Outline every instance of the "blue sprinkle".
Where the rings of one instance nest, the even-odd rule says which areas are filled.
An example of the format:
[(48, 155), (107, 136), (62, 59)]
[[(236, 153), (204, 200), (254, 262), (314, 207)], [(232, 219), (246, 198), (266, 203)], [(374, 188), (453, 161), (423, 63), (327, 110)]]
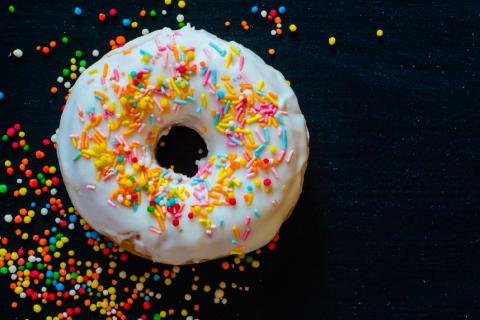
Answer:
[(0, 93), (0, 100), (4, 99), (4, 94), (1, 90)]
[(156, 274), (153, 276), (153, 280), (155, 281), (159, 281), (161, 277), (159, 276), (161, 275)]
[(140, 49), (140, 53), (143, 55), (146, 55), (151, 58), (154, 56), (152, 54), (142, 49)]
[(215, 44), (211, 42), (208, 44), (214, 49), (223, 57), (226, 55), (226, 51), (224, 50), (223, 50)]
[(214, 121), (214, 125), (217, 126), (219, 119), (219, 113), (217, 110), (215, 116)]
[(57, 283), (56, 288), (58, 291), (63, 291), (65, 288), (63, 284), (64, 283)]
[(255, 153), (254, 151), (256, 157), (259, 157), (260, 152), (264, 149), (266, 145), (264, 144), (260, 145), (255, 151)]
[(195, 102), (196, 100), (196, 98), (192, 96), (187, 96), (187, 100), (192, 101), (190, 102)]
[(46, 272), (46, 277), (48, 278), (52, 278), (53, 276), (53, 271), (49, 270)]
[(123, 162), (124, 161), (124, 157), (122, 156), (120, 156), (117, 158), (118, 162)]
[(56, 243), (57, 241), (56, 237), (50, 237), (49, 239), (49, 243), (52, 244), (52, 245)]
[(283, 133), (282, 138), (282, 146), (283, 150), (286, 150), (287, 148), (287, 133), (285, 128), (283, 128), (282, 133)]
[(219, 90), (217, 93), (217, 95), (219, 99), (223, 99), (225, 95), (224, 92)]
[(75, 7), (74, 9), (74, 13), (76, 16), (80, 16), (82, 13), (82, 9), (79, 7)]
[(187, 101), (176, 98), (174, 99), (174, 103), (182, 105), (186, 105), (188, 103)]
[(216, 70), (212, 70), (211, 75), (211, 79), (213, 84), (216, 85), (217, 81), (217, 72)]
[(202, 111), (202, 107), (197, 107), (196, 109), (196, 113), (201, 113)]
[(217, 153), (217, 155), (216, 153), (217, 157), (222, 158), (227, 158), (227, 154), (223, 153)]
[(231, 242), (233, 245), (237, 245), (238, 243), (238, 241), (234, 239), (232, 239)]
[(254, 209), (254, 214), (256, 217), (260, 217), (261, 215), (262, 214), (258, 211), (260, 210)]
[(252, 6), (251, 11), (252, 15), (253, 14), (257, 13), (259, 9), (258, 8), (257, 6)]
[(228, 100), (224, 107), (224, 114), (228, 113), (228, 112), (231, 102), (232, 101)]
[(31, 202), (30, 206), (33, 208), (36, 207), (36, 203), (35, 202)]
[(278, 8), (278, 12), (281, 14), (284, 14), (286, 12), (286, 8), (283, 6), (282, 6)]
[(131, 20), (127, 18), (126, 18), (122, 20), (122, 25), (126, 27), (127, 27), (131, 24)]
[(230, 137), (231, 140), (239, 146), (243, 145), (242, 144), (242, 141), (241, 141), (238, 139), (234, 137)]
[(270, 137), (269, 132), (267, 127), (264, 127), (263, 130), (264, 136), (266, 143), (269, 143), (270, 141)]
[(247, 191), (252, 192), (253, 190), (253, 186), (249, 185), (246, 187)]

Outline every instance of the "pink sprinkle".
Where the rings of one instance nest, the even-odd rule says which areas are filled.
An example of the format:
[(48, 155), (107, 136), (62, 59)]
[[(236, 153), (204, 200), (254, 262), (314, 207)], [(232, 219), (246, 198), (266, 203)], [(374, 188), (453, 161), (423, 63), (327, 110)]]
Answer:
[(211, 71), (209, 68), (203, 78), (202, 83), (203, 86), (206, 86), (210, 77), (211, 73)]
[(203, 48), (203, 51), (209, 60), (211, 57), (211, 55), (209, 51), (207, 50), (209, 49)]
[(247, 227), (244, 232), (242, 236), (242, 240), (245, 241), (246, 241), (246, 240), (248, 237), (250, 233), (250, 229), (251, 228)]
[(249, 178), (251, 178), (255, 176), (257, 174), (254, 172), (250, 172), (252, 173), (248, 173), (247, 176)]
[(202, 199), (199, 193), (195, 191), (193, 194), (195, 198), (199, 201), (202, 201)]
[(249, 225), (251, 221), (251, 217), (250, 216), (246, 216), (245, 219), (245, 224), (248, 225)]
[(273, 174), (276, 179), (279, 179), (279, 175), (276, 169), (274, 168), (276, 167), (271, 167), (271, 170)]
[(255, 132), (258, 137), (262, 143), (265, 143), (266, 141), (263, 135), (259, 129), (260, 128), (256, 128)]
[(286, 162), (289, 163), (294, 153), (294, 152), (293, 148), (292, 151), (291, 149), (286, 159)]
[(256, 159), (254, 158), (256, 157), (252, 157), (252, 158), (247, 164), (247, 168), (253, 167), (252, 166), (253, 164)]
[(232, 147), (236, 147), (237, 145), (233, 142), (229, 140), (227, 140), (226, 143), (227, 146)]
[(114, 71), (114, 80), (118, 82), (120, 77), (119, 76), (119, 72), (117, 68), (115, 68)]
[(240, 57), (239, 67), (240, 71), (242, 71), (244, 66), (244, 61), (245, 59), (243, 55), (241, 56)]
[(278, 205), (278, 201), (276, 200), (272, 200), (272, 206), (276, 207)]
[(159, 229), (152, 227), (150, 227), (149, 230), (150, 232), (160, 235), (162, 233)]
[(101, 77), (101, 83), (104, 87), (106, 83), (106, 79), (103, 77)]
[(278, 161), (282, 161), (286, 153), (286, 151), (284, 150), (282, 150), (278, 159)]
[(94, 191), (96, 190), (96, 186), (92, 184), (88, 184), (84, 186), (86, 187), (86, 189)]
[(116, 207), (117, 205), (110, 199), (108, 200), (107, 201), (108, 205), (112, 207)]
[(163, 64), (164, 69), (168, 64), (168, 56), (169, 58), (168, 54), (165, 54), (165, 58)]

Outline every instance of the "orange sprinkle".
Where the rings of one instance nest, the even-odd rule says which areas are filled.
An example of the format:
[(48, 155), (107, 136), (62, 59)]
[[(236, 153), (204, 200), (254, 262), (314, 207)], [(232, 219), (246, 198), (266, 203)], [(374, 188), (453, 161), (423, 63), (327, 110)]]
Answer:
[(52, 94), (56, 94), (58, 92), (58, 88), (54, 86), (53, 85), (50, 89), (50, 91)]

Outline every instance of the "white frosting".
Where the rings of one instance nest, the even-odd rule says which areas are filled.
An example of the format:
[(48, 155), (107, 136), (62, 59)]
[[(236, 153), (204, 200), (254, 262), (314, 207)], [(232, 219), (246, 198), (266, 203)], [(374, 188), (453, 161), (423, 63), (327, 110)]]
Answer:
[[(263, 60), (250, 50), (235, 42), (226, 42), (203, 30), (196, 30), (188, 26), (176, 31), (166, 28), (138, 38), (107, 54), (83, 73), (74, 85), (61, 119), (58, 135), (58, 154), (61, 170), (70, 198), (78, 211), (92, 227), (119, 243), (127, 239), (133, 240), (135, 251), (142, 255), (150, 256), (153, 261), (171, 264), (181, 264), (212, 259), (227, 255), (233, 250), (247, 252), (257, 249), (272, 239), (291, 212), (301, 192), (308, 155), (308, 132), (295, 95), (281, 73), (265, 64)], [(71, 137), (81, 135), (88, 118), (88, 110), (100, 115), (105, 108), (95, 96), (94, 89), (106, 94), (117, 107), (112, 119), (118, 118), (121, 108), (120, 103), (112, 87), (113, 70), (117, 68), (120, 74), (118, 83), (124, 86), (129, 79), (121, 74), (144, 70), (146, 65), (142, 58), (146, 52), (155, 56), (155, 63), (151, 65), (150, 80), (153, 84), (159, 75), (166, 79), (171, 76), (176, 62), (170, 50), (159, 49), (172, 43), (174, 37), (177, 48), (195, 48), (195, 58), (193, 62), (200, 68), (199, 61), (205, 61), (210, 70), (216, 70), (219, 84), (221, 75), (228, 75), (237, 91), (240, 83), (250, 82), (256, 88), (260, 81), (265, 81), (263, 92), (275, 92), (278, 96), (278, 108), (285, 113), (281, 117), (287, 136), (287, 149), (283, 160), (275, 167), (278, 177), (269, 169), (267, 173), (261, 169), (255, 178), (247, 178), (247, 169), (243, 166), (235, 171), (234, 177), (242, 185), (234, 188), (236, 205), (215, 206), (207, 217), (213, 225), (208, 228), (199, 223), (199, 218), (188, 219), (187, 215), (191, 205), (199, 202), (192, 194), (198, 186), (192, 186), (192, 180), (180, 174), (177, 188), (185, 187), (192, 195), (184, 200), (185, 207), (177, 227), (172, 224), (170, 214), (165, 221), (165, 230), (161, 232), (151, 232), (159, 229), (159, 223), (152, 213), (147, 212), (148, 200), (145, 194), (136, 211), (119, 203), (114, 199), (107, 203), (118, 184), (115, 176), (105, 181), (96, 179), (97, 171), (93, 163), (95, 159), (72, 159), (80, 152), (72, 146)], [(198, 73), (190, 78), (190, 88), (196, 88), (193, 95), (196, 100), (158, 117), (155, 123), (145, 121), (145, 128), (124, 139), (129, 143), (136, 140), (143, 144), (153, 124), (160, 130), (150, 145), (151, 151), (145, 155), (144, 165), (151, 168), (160, 166), (156, 163), (154, 149), (160, 136), (167, 134), (172, 125), (181, 125), (196, 129), (205, 140), (209, 153), (207, 157), (199, 161), (200, 168), (214, 155), (235, 152), (241, 157), (244, 146), (233, 147), (226, 145), (226, 136), (216, 130), (210, 110), (218, 108), (219, 102), (202, 83), (203, 77)], [(261, 153), (261, 158), (277, 159), (282, 149), (282, 129), (268, 127), (270, 143)], [(268, 177), (272, 182), (271, 191), (267, 193), (262, 183), (261, 188), (253, 187), (253, 202), (248, 206), (242, 196), (247, 193), (246, 187), (257, 177), (262, 181)], [(215, 44), (221, 50), (232, 53), (229, 48), (233, 45), (241, 53), (242, 59), (234, 53), (229, 67), (211, 43)], [(121, 131), (108, 131), (108, 120), (103, 119), (96, 127), (108, 136), (107, 142), (113, 140)], [(201, 93), (207, 93), (208, 107), (197, 113)], [(206, 180), (213, 186), (220, 169), (214, 165), (211, 173)], [(102, 80), (102, 71), (105, 64), (109, 65), (107, 78)], [(240, 239), (236, 239), (231, 231), (235, 225), (240, 233)], [(245, 126), (254, 132), (259, 123)], [(79, 109), (84, 111), (83, 123), (79, 117)], [(251, 231), (242, 241), (247, 226)], [(270, 150), (271, 145), (278, 149), (274, 155)], [(255, 139), (259, 143), (259, 137), (254, 133)], [(243, 58), (243, 72), (240, 66)]]

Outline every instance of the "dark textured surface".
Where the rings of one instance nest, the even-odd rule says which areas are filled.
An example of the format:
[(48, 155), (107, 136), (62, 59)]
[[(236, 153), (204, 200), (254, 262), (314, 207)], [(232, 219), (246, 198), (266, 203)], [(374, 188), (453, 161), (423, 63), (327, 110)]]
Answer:
[[(188, 22), (228, 39), (235, 39), (258, 53), (291, 80), (307, 120), (311, 138), (311, 156), (303, 193), (294, 214), (282, 230), (280, 248), (264, 262), (254, 297), (234, 299), (222, 310), (223, 319), (478, 319), (480, 300), (480, 198), (479, 177), (480, 141), (478, 41), (480, 5), (471, 1), (286, 1), (288, 21), (298, 24), (299, 32), (294, 36), (288, 33), (279, 39), (271, 39), (267, 24), (247, 12), (253, 1), (190, 1), (185, 14)], [(157, 1), (81, 1), (16, 1), (17, 15), (9, 16), (4, 2), (0, 9), (0, 89), (8, 95), (0, 104), (0, 126), (2, 130), (16, 121), (22, 122), (31, 135), (48, 136), (56, 129), (62, 97), (50, 96), (49, 89), (75, 47), (90, 53), (95, 47), (106, 51), (107, 40), (122, 32), (130, 39), (140, 32), (121, 28), (122, 12), (136, 13), (141, 7), (164, 6)], [(73, 41), (69, 48), (45, 57), (34, 52), (35, 45), (60, 36), (65, 32)], [(112, 6), (119, 8), (120, 18), (99, 25), (95, 14)], [(174, 25), (174, 13), (166, 18), (146, 19), (145, 26), (151, 29)], [(18, 61), (6, 56), (16, 47), (24, 49), (25, 57)], [(247, 34), (236, 25), (245, 17), (254, 26)], [(81, 5), (86, 12), (83, 18), (76, 20), (72, 13), (74, 5)], [(374, 37), (377, 26), (385, 28), (385, 38), (381, 43)], [(337, 46), (332, 51), (326, 43), (330, 34), (337, 36)], [(264, 54), (269, 47), (277, 47), (278, 55), (272, 59)], [(237, 24), (228, 31), (222, 26), (226, 18)], [(9, 289), (0, 288), (0, 297), (11, 296)], [(212, 310), (209, 319), (220, 319)]]

